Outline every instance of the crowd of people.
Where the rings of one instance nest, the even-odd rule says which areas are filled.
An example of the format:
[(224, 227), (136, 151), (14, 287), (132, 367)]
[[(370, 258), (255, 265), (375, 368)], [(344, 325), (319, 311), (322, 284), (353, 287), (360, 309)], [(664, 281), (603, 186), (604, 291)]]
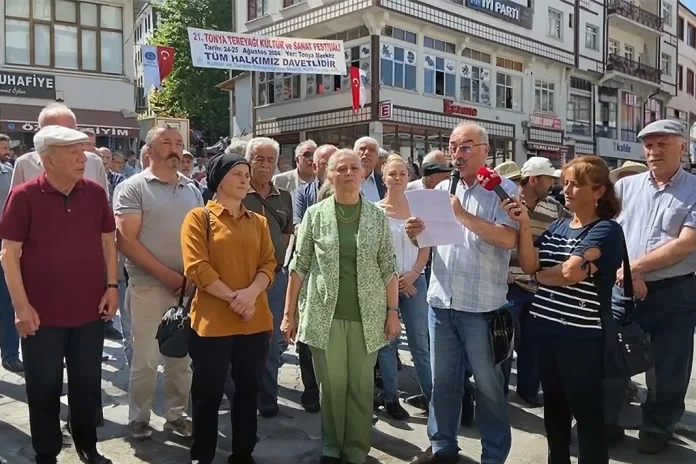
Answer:
[[(654, 361), (642, 414), (638, 451), (654, 455), (664, 451), (684, 411), (691, 369), (696, 321), (696, 178), (681, 168), (685, 132), (680, 123), (664, 119), (647, 125), (640, 134), (647, 164), (631, 163), (611, 172), (600, 156), (579, 156), (557, 170), (547, 158), (531, 157), (520, 167), (511, 161), (497, 165), (505, 201), (476, 180), (490, 149), (485, 128), (466, 120), (452, 130), (447, 152), (435, 151), (415, 162), (382, 149), (374, 138), (360, 137), (350, 149), (304, 141), (295, 150), (295, 170), (277, 174), (280, 145), (268, 137), (232, 141), (224, 153), (200, 162), (184, 148), (180, 133), (171, 126), (156, 126), (147, 135), (138, 161), (132, 165), (95, 143), (93, 132), (79, 131), (73, 112), (55, 103), (42, 110), (34, 150), (10, 162), (9, 138), (0, 134), (0, 193), (5, 201), (0, 220), (3, 277), (0, 281), (0, 331), (3, 368), (25, 374), (32, 442), (38, 464), (55, 464), (63, 444), (59, 414), (65, 368), (68, 376), (68, 427), (81, 460), (89, 464), (111, 464), (97, 449), (97, 428), (102, 424), (101, 367), (104, 338), (121, 338), (130, 372), (128, 429), (135, 439), (149, 438), (159, 365), (164, 364), (165, 429), (192, 439), (190, 461), (197, 464), (212, 464), (217, 450), (219, 408), (227, 396), (233, 431), (230, 464), (252, 464), (257, 438), (257, 414), (270, 419), (278, 414), (278, 376), (283, 352), (296, 343), (303, 385), (302, 408), (321, 415), (322, 463), (363, 464), (371, 448), (371, 429), (381, 411), (402, 422), (410, 417), (399, 396), (397, 344), (403, 327), (420, 389), (403, 401), (427, 415), (430, 447), (412, 459), (414, 464), (445, 464), (459, 461), (458, 429), (476, 419), (482, 446), (481, 464), (504, 464), (513, 442), (507, 402), (513, 359), (496, 360), (489, 330), (492, 318), (503, 310), (511, 313), (515, 328), (516, 396), (532, 407), (543, 407), (550, 464), (570, 464), (571, 423), (576, 420), (580, 463), (609, 463), (609, 446), (625, 436), (617, 419), (632, 390), (631, 380), (606, 373), (605, 317), (625, 318), (624, 276), (631, 281), (637, 307), (631, 317), (650, 335)], [(419, 236), (429, 225), (411, 214), (407, 192), (420, 189), (448, 190), (453, 213), (463, 232), (463, 243), (419, 247)], [(180, 304), (190, 309), (190, 331), (186, 358), (162, 357), (156, 337), (164, 313)], [(563, 202), (549, 194), (560, 183)], [(453, 169), (459, 171), (459, 182), (447, 181)], [(631, 268), (624, 269), (624, 243)]]

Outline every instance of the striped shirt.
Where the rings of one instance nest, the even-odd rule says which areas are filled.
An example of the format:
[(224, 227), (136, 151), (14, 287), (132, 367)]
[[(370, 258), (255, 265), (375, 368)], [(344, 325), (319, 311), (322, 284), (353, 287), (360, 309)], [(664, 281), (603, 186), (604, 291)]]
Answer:
[[(573, 256), (582, 256), (583, 252), (590, 248), (599, 248), (601, 255), (594, 263), (602, 275), (603, 294), (609, 297), (616, 278), (616, 272), (622, 261), (622, 243), (623, 237), (621, 227), (614, 221), (602, 220), (579, 229), (570, 228), (570, 219), (562, 219), (555, 222), (537, 240), (535, 245), (538, 249), (541, 269), (548, 269), (562, 264)], [(573, 285), (561, 286), (549, 286), (540, 284), (534, 297), (530, 313), (533, 317), (533, 325), (541, 331), (558, 335), (580, 338), (593, 338), (602, 336), (600, 313), (600, 294), (592, 278), (588, 277), (583, 281)], [(608, 299), (605, 304), (611, 304)]]
[[(553, 222), (559, 219), (570, 219), (571, 215), (558, 201), (551, 197), (547, 197), (538, 201), (533, 211), (529, 211), (531, 235), (535, 241), (546, 231)], [(536, 288), (530, 276), (521, 271), (517, 250), (515, 247), (512, 252), (510, 264), (510, 273), (514, 278), (515, 284), (527, 291), (535, 292)]]

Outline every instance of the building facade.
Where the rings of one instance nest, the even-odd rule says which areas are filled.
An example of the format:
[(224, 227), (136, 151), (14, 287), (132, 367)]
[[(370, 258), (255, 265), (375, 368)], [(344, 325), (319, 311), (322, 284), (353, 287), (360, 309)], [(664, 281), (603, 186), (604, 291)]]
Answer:
[(693, 128), (696, 123), (696, 82), (694, 78), (696, 71), (696, 15), (680, 1), (678, 9), (677, 28), (678, 45), (677, 76), (677, 96), (672, 98), (667, 109), (668, 116), (683, 121), (690, 129), (690, 154), (688, 162), (696, 162), (694, 138), (696, 138), (696, 132)]
[(4, 6), (0, 12), (0, 33), (4, 40), (4, 47), (0, 47), (0, 132), (11, 136), (13, 150), (18, 154), (28, 151), (33, 145), (33, 135), (38, 128), (37, 119), (42, 108), (52, 102), (62, 102), (75, 111), (79, 128), (91, 128), (96, 132), (99, 144), (117, 150), (130, 151), (138, 134), (134, 95), (134, 71), (132, 50), (133, 0), (99, 0), (77, 1), (39, 0), (3, 0)]
[(149, 116), (155, 116), (148, 105), (148, 94), (144, 88), (143, 65), (142, 67), (143, 60), (141, 46), (147, 45), (154, 34), (158, 25), (159, 19), (155, 6), (161, 4), (163, 0), (135, 0), (135, 20), (133, 32), (134, 36), (134, 49), (133, 53), (135, 61), (135, 100), (136, 110), (138, 114)]

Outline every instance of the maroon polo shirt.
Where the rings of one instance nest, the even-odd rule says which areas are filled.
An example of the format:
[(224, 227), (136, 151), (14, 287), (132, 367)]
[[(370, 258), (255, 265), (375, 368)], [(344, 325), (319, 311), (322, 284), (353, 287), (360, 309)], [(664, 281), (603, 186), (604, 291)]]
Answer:
[(16, 187), (9, 192), (0, 224), (0, 239), (23, 242), (20, 262), (24, 286), (30, 303), (38, 313), (41, 326), (73, 327), (96, 321), (100, 318), (98, 306), (106, 288), (106, 271), (101, 239), (103, 233), (114, 233), (115, 223), (105, 191), (99, 184), (87, 179), (80, 180), (68, 195), (63, 194), (50, 185), (44, 172), (38, 177)]

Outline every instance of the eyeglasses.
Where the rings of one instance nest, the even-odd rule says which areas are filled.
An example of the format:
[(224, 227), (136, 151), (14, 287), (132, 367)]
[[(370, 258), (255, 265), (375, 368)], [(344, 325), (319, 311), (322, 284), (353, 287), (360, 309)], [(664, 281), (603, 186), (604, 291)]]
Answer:
[(300, 157), (307, 159), (313, 159), (314, 153), (310, 152), (305, 152), (301, 154)]
[(485, 143), (479, 143), (475, 144), (467, 144), (457, 145), (451, 144), (449, 145), (449, 149), (450, 153), (456, 153), (460, 151), (460, 150), (464, 152), (462, 153), (468, 154), (472, 153), (474, 147), (483, 146), (488, 144)]

